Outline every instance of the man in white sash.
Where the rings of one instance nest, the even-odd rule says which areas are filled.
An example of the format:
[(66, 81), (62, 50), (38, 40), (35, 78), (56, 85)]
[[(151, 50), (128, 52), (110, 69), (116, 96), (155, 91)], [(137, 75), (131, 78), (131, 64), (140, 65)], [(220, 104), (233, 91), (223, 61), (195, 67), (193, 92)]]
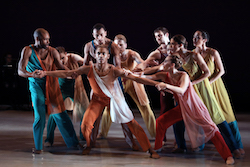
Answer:
[(87, 74), (89, 82), (93, 91), (93, 95), (89, 105), (85, 113), (83, 118), (81, 127), (84, 138), (85, 137), (87, 145), (81, 154), (89, 154), (91, 147), (91, 141), (90, 137), (92, 132), (94, 122), (99, 117), (103, 110), (105, 106), (110, 106), (110, 112), (112, 121), (116, 123), (126, 123), (131, 131), (136, 137), (139, 143), (143, 150), (149, 152), (151, 158), (159, 158), (159, 155), (153, 150), (147, 137), (144, 131), (134, 118), (131, 111), (127, 105), (119, 85), (117, 78), (122, 77), (127, 79), (131, 79), (138, 82), (149, 85), (155, 85), (159, 82), (137, 77), (118, 67), (113, 66), (107, 62), (110, 56), (107, 48), (102, 46), (98, 46), (95, 52), (96, 62), (94, 65), (87, 65), (83, 66), (76, 70), (63, 70), (51, 72), (43, 71), (45, 72), (39, 71), (40, 75), (46, 75), (63, 78), (73, 76), (71, 75), (76, 75)]

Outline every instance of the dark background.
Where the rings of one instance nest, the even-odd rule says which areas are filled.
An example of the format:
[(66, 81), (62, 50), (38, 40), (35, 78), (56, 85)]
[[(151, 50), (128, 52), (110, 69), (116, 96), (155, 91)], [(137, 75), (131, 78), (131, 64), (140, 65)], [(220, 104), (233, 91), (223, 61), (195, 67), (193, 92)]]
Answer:
[[(169, 29), (170, 35), (181, 34), (185, 36), (189, 43), (188, 48), (193, 50), (192, 41), (193, 33), (198, 29), (202, 29), (208, 31), (211, 37), (208, 46), (218, 49), (222, 57), (226, 69), (226, 73), (223, 77), (230, 94), (236, 112), (248, 112), (249, 82), (249, 41), (250, 41), (248, 33), (250, 29), (249, 22), (249, 6), (247, 1), (233, 1), (229, 0), (224, 2), (199, 0), (195, 1), (157, 1), (153, 0), (141, 1), (105, 1), (101, 2), (97, 1), (71, 1), (67, 0), (55, 1), (7, 1), (1, 4), (1, 33), (0, 48), (1, 62), (3, 62), (3, 57), (8, 53), (12, 54), (14, 58), (18, 61), (21, 50), (24, 46), (34, 43), (32, 34), (36, 28), (43, 27), (49, 31), (51, 38), (51, 46), (64, 46), (66, 50), (82, 54), (82, 45), (91, 40), (92, 40), (91, 30), (93, 25), (99, 22), (104, 24), (108, 31), (108, 37), (112, 39), (117, 33), (123, 33), (127, 38), (129, 47), (139, 52), (144, 60), (149, 53), (157, 47), (153, 34), (153, 30), (159, 26), (163, 26)], [(1, 86), (0, 104), (13, 102), (11, 98), (15, 99), (18, 103), (29, 103), (26, 79), (17, 77), (18, 89), (14, 92), (6, 92), (5, 88)], [(159, 108), (159, 94), (155, 88), (147, 86), (147, 88), (153, 107)], [(131, 103), (131, 107), (135, 106)]]

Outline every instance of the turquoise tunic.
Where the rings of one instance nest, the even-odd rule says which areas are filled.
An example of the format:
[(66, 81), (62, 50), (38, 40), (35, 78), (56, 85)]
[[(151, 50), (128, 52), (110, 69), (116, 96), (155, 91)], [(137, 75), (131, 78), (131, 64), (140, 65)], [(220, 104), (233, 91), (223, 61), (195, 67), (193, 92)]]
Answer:
[[(46, 117), (45, 92), (46, 78), (34, 78), (30, 77), (28, 78), (29, 82), (29, 88), (31, 95), (31, 99), (34, 111), (33, 135), (34, 137), (35, 146), (36, 150), (42, 150), (43, 146), (43, 133), (46, 121)], [(68, 147), (75, 146), (79, 143), (79, 142), (76, 136), (73, 125), (69, 117), (66, 112), (61, 112), (63, 113), (53, 114), (50, 115), (54, 120), (58, 126), (61, 133), (65, 142)], [(32, 53), (29, 59), (29, 61), (26, 67), (27, 72), (32, 72), (36, 70), (36, 69), (41, 70), (43, 70), (35, 52), (32, 46), (30, 45), (31, 50), (32, 48)]]

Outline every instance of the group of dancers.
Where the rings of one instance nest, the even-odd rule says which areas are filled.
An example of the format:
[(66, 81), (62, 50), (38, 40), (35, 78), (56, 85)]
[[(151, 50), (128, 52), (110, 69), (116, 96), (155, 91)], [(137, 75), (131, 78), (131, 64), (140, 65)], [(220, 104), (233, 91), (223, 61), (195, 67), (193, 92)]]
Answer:
[[(208, 33), (201, 30), (195, 32), (193, 37), (194, 51), (187, 50), (187, 41), (183, 35), (176, 35), (169, 39), (169, 31), (164, 27), (155, 28), (154, 34), (159, 47), (148, 56), (144, 61), (137, 52), (127, 48), (127, 38), (121, 34), (116, 35), (113, 41), (107, 37), (107, 30), (103, 24), (97, 23), (92, 30), (93, 40), (85, 44), (82, 56), (72, 53), (67, 53), (63, 47), (54, 48), (50, 46), (50, 37), (48, 31), (42, 28), (36, 29), (33, 34), (35, 43), (23, 48), (18, 66), (18, 74), (23, 77), (28, 78), (34, 114), (33, 133), (35, 145), (34, 154), (41, 154), (44, 146), (52, 146), (54, 141), (54, 131), (57, 125), (67, 146), (82, 149), (82, 155), (88, 154), (98, 138), (106, 138), (112, 122), (121, 124), (126, 141), (134, 151), (139, 149), (132, 135), (135, 136), (143, 151), (148, 151), (151, 158), (160, 158), (157, 152), (161, 152), (166, 136), (166, 130), (173, 124), (177, 147), (172, 151), (180, 154), (187, 150), (184, 134), (186, 129), (190, 140), (193, 151), (198, 151), (203, 149), (206, 142), (212, 141), (221, 156), (227, 164), (234, 164), (234, 158), (240, 158), (245, 155), (240, 134), (227, 92), (221, 77), (224, 73), (224, 68), (218, 51), (206, 46), (209, 39)], [(141, 114), (150, 135), (155, 138), (155, 144), (153, 149), (147, 136), (142, 128), (135, 119), (124, 98), (124, 93), (129, 94), (136, 104)], [(160, 96), (161, 106), (160, 116), (156, 119), (154, 113), (151, 109), (144, 85), (154, 86), (161, 92)], [(74, 101), (73, 120), (80, 120), (80, 138), (87, 141), (84, 147), (80, 144), (70, 118), (65, 110), (64, 101), (68, 96)], [(82, 79), (82, 74), (86, 75), (91, 87), (90, 102), (85, 90)], [(47, 138), (43, 143), (43, 133), (46, 121), (46, 111), (49, 115), (47, 126)], [(101, 122), (101, 132), (97, 133)]]

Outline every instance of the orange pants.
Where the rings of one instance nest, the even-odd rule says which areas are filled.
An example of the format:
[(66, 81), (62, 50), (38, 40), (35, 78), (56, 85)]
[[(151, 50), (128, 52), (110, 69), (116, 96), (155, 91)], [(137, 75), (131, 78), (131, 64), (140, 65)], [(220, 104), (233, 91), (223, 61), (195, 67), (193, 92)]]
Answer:
[[(101, 97), (94, 94), (93, 93), (92, 99), (84, 115), (81, 126), (81, 130), (84, 137), (86, 139), (87, 147), (91, 147), (91, 135), (93, 127), (94, 124), (97, 118), (101, 115), (104, 108), (104, 107), (109, 105), (110, 101), (111, 100), (107, 97)], [(143, 151), (147, 151), (151, 146), (149, 141), (143, 129), (142, 128), (134, 118), (133, 120), (125, 124), (129, 125), (128, 126), (131, 132), (134, 134), (143, 150)]]

